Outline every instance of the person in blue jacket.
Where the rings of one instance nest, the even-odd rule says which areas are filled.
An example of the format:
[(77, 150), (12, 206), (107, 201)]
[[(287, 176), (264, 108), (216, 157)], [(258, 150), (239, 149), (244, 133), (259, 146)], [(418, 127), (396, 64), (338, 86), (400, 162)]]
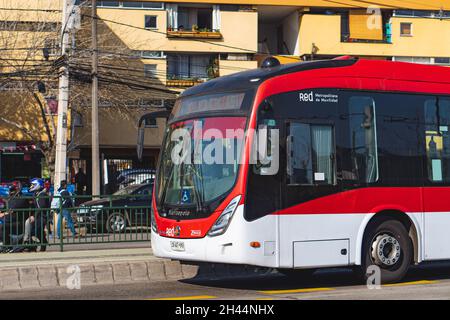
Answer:
[(78, 234), (75, 229), (74, 223), (72, 219), (70, 210), (73, 206), (73, 202), (72, 197), (70, 193), (67, 189), (67, 181), (63, 180), (60, 184), (60, 188), (58, 190), (61, 202), (62, 214), (60, 211), (59, 214), (57, 229), (57, 236), (62, 237), (61, 227), (62, 223), (62, 217), (66, 220), (68, 228), (69, 228), (74, 238), (78, 237)]

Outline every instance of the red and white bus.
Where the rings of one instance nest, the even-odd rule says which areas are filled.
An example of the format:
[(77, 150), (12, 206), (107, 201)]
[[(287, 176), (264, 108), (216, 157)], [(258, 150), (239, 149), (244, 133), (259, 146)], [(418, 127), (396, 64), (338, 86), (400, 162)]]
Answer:
[[(215, 79), (187, 90), (180, 96), (169, 118), (159, 161), (152, 205), (152, 248), (156, 256), (178, 260), (252, 265), (276, 268), (283, 272), (331, 267), (353, 266), (364, 271), (373, 264), (380, 268), (382, 282), (397, 281), (403, 277), (411, 264), (434, 260), (450, 259), (450, 68), (388, 61), (373, 61), (344, 57), (339, 59), (280, 65), (273, 57), (265, 61), (262, 68)], [(200, 144), (207, 144), (214, 140), (226, 149), (233, 148), (238, 160), (233, 163), (176, 163), (172, 158), (178, 141), (172, 137), (177, 128), (193, 129), (194, 122), (201, 123), (201, 132), (213, 128), (222, 133), (227, 129), (244, 130), (246, 134), (221, 138), (201, 137)], [(265, 146), (275, 145), (279, 147), (277, 171), (268, 175), (265, 170), (272, 164), (251, 163), (251, 155), (257, 128), (278, 129), (278, 137), (267, 133)]]

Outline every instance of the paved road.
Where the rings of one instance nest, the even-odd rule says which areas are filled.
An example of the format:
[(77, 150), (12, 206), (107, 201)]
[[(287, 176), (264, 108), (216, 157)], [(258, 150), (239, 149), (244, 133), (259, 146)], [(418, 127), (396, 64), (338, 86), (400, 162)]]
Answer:
[(379, 289), (370, 290), (365, 286), (359, 285), (355, 280), (352, 272), (347, 270), (330, 270), (317, 272), (311, 279), (294, 281), (286, 277), (276, 274), (257, 278), (241, 280), (203, 281), (190, 280), (178, 281), (170, 281), (101, 286), (86, 286), (78, 290), (70, 290), (66, 289), (11, 292), (0, 294), (1, 299), (84, 299), (232, 299), (244, 300), (249, 299), (348, 299), (354, 300), (373, 299), (450, 299), (450, 263), (416, 268), (411, 270), (403, 283), (383, 286)]

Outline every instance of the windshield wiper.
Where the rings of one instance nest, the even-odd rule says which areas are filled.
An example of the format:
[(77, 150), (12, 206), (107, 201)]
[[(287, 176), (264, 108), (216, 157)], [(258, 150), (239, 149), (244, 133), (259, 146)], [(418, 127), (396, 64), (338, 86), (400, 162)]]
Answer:
[[(195, 163), (195, 151), (197, 150), (199, 142), (198, 141), (192, 150), (191, 158), (192, 162), (192, 170), (194, 175), (193, 180), (194, 186), (193, 184), (196, 200), (197, 206), (197, 210), (201, 212), (203, 212), (205, 208), (204, 203), (204, 188), (202, 180), (203, 176), (202, 175), (201, 170), (202, 169), (198, 170), (202, 166)], [(200, 190), (200, 186), (201, 184), (201, 188)]]
[(166, 178), (163, 189), (163, 192), (161, 196), (160, 202), (162, 207), (164, 208), (165, 200), (168, 187), (169, 183), (169, 182), (172, 178), (174, 171), (174, 167), (176, 166), (172, 163), (169, 174), (169, 176), (170, 177)]

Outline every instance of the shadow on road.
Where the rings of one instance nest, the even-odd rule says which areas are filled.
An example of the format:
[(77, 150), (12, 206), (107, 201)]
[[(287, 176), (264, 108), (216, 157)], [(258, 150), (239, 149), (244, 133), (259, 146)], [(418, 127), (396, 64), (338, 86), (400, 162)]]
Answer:
[[(280, 290), (318, 288), (335, 287), (333, 288), (358, 286), (363, 285), (351, 268), (343, 269), (324, 269), (316, 271), (312, 276), (303, 278), (289, 277), (274, 272), (264, 276), (256, 276), (245, 278), (233, 278), (213, 280), (202, 280), (194, 278), (190, 279), (180, 280), (181, 282), (193, 285), (198, 285), (207, 287), (242, 290), (253, 290), (257, 291), (270, 290)], [(428, 263), (418, 266), (412, 266), (402, 282), (408, 282), (424, 280), (443, 280), (450, 279), (450, 261), (435, 263)]]

